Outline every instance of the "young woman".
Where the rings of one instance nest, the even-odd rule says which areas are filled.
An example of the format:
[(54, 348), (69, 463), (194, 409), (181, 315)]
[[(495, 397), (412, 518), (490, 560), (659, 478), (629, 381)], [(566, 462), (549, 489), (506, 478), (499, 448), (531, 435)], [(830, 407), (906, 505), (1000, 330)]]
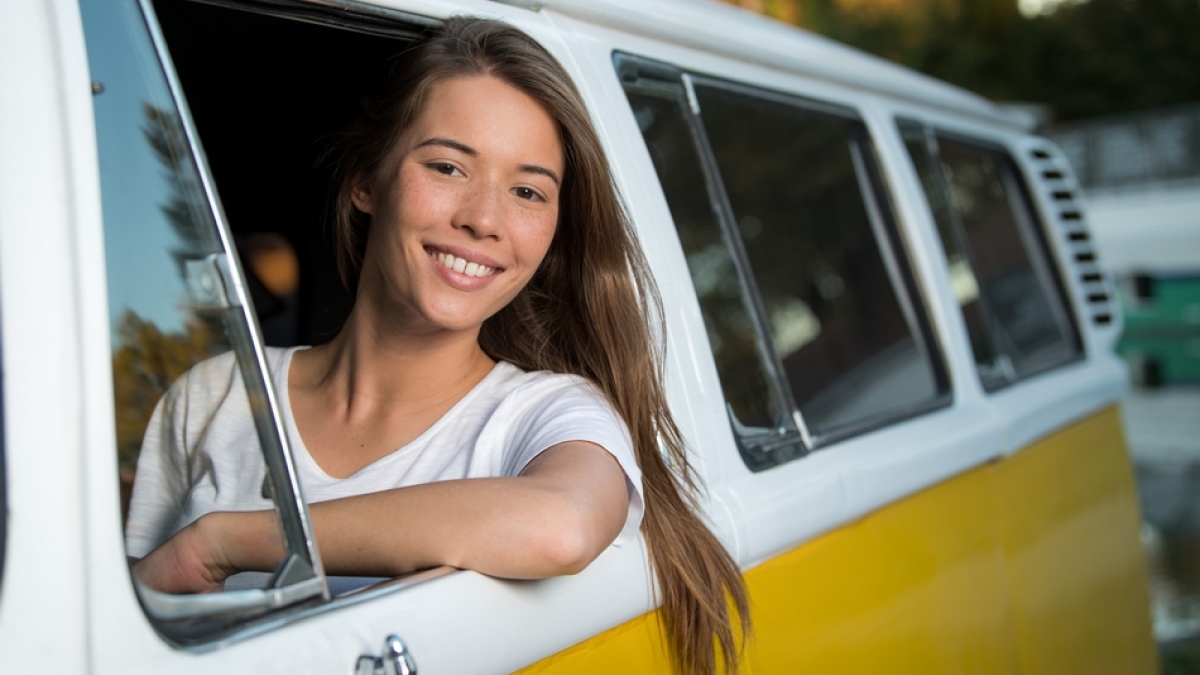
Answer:
[[(697, 515), (694, 477), (665, 401), (660, 360), (649, 324), (651, 310), (659, 312), (657, 292), (616, 195), (609, 168), (580, 96), (560, 64), (525, 34), (499, 22), (453, 18), (440, 33), (404, 53), (386, 92), (341, 140), (335, 227), (339, 268), (356, 299), (345, 327), (328, 345), (268, 352), (285, 416), (325, 568), (330, 574), (388, 576), (445, 564), (506, 578), (534, 578), (579, 572), (608, 546), (643, 532), (657, 581), (668, 642), (681, 673), (715, 673), (714, 638), (728, 671), (735, 671), (737, 650), (730, 601), (747, 629), (746, 596), (738, 568)], [(219, 590), (226, 576), (242, 570), (270, 570), (283, 553), (270, 504), (262, 496), (252, 419), (237, 386), (234, 359), (224, 355), (200, 364), (177, 382), (157, 408), (144, 442), (126, 535), (136, 574), (150, 586), (175, 593)]]

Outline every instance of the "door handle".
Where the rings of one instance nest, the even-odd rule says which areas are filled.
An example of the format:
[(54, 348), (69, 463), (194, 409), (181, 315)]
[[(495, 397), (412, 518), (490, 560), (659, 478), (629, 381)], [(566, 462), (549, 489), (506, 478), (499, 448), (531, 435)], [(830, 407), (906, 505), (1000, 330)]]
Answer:
[(356, 662), (355, 675), (417, 675), (417, 668), (414, 660), (405, 643), (399, 636), (392, 634), (385, 639), (383, 648), (380, 656), (361, 655)]

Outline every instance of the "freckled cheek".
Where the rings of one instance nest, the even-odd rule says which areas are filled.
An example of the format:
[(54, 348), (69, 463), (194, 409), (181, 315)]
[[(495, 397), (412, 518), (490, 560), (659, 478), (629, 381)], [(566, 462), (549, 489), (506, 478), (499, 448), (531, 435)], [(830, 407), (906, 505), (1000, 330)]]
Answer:
[(526, 218), (521, 233), (521, 256), (527, 260), (540, 262), (547, 252), (555, 234), (557, 219), (557, 214), (548, 215), (540, 214), (535, 218)]
[(421, 228), (429, 225), (448, 210), (452, 195), (448, 194), (447, 188), (431, 184), (427, 181), (411, 178), (402, 178), (398, 190), (396, 207), (404, 224)]

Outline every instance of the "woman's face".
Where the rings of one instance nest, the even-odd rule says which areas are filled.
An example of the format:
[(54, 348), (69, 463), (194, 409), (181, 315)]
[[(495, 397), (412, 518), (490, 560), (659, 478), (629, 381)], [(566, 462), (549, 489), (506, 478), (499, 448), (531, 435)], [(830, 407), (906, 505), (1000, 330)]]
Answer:
[(507, 305), (528, 282), (544, 258), (555, 232), (565, 160), (555, 121), (535, 100), (500, 80), (489, 76), (451, 78), (434, 86), (418, 119), (404, 132), (379, 169), (352, 190), (353, 205), (372, 216), (359, 293), (376, 294), (388, 312), (387, 321), (416, 332), (477, 330), (483, 321)]

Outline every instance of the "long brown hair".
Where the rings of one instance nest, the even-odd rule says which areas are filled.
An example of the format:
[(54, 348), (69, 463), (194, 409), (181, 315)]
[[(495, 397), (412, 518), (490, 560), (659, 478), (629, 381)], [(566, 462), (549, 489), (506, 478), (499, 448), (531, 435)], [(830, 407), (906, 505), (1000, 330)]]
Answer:
[(617, 194), (610, 169), (579, 93), (560, 63), (525, 33), (498, 21), (454, 17), (435, 35), (416, 44), (398, 59), (385, 92), (368, 103), (363, 117), (339, 140), (334, 228), (339, 271), (348, 288), (354, 290), (362, 264), (369, 218), (354, 208), (349, 196), (356, 183), (376, 170), (405, 128), (417, 118), (433, 86), (449, 78), (487, 75), (498, 78), (538, 101), (557, 122), (566, 159), (557, 230), (544, 261), (529, 283), (511, 303), (483, 323), (478, 342), (492, 359), (507, 361), (524, 369), (583, 375), (602, 390), (628, 426), (643, 475), (645, 513), (642, 525), (662, 602), (661, 619), (677, 671), (707, 675), (716, 672), (718, 646), (726, 672), (735, 673), (740, 650), (729, 602), (735, 607), (742, 635), (748, 634), (747, 594), (737, 565), (698, 516), (696, 476), (687, 459), (681, 434), (668, 409), (663, 389), (662, 342), (654, 339), (649, 319), (664, 320), (657, 289)]

